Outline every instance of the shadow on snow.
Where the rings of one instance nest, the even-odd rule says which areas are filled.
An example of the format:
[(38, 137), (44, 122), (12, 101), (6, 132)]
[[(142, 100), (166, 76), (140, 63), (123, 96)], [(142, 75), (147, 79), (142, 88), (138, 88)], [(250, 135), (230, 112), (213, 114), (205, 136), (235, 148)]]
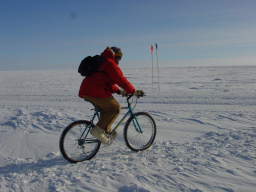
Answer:
[(36, 162), (23, 163), (15, 164), (15, 163), (7, 165), (3, 167), (0, 167), (0, 175), (15, 173), (25, 173), (35, 171), (44, 170), (42, 169), (53, 167), (59, 165), (65, 165), (69, 163), (66, 161), (61, 157), (56, 157), (52, 159), (42, 160), (40, 160)]

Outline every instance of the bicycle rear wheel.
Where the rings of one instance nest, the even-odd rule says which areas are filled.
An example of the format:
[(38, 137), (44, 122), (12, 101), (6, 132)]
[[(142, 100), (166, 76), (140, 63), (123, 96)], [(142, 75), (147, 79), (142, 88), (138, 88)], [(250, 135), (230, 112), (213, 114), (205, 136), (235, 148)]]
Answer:
[(64, 158), (70, 162), (73, 163), (81, 162), (87, 160), (89, 160), (95, 156), (99, 149), (101, 144), (101, 142), (89, 133), (90, 129), (93, 125), (88, 121), (84, 120), (79, 120), (81, 121), (76, 121), (67, 126), (62, 133), (60, 139), (59, 143), (60, 151)]
[(153, 143), (155, 139), (156, 135), (156, 125), (154, 120), (148, 113), (144, 112), (139, 112), (137, 113), (136, 113), (128, 119), (125, 125), (124, 132), (124, 137), (126, 145), (132, 150), (137, 152), (138, 151), (142, 151), (150, 147)]

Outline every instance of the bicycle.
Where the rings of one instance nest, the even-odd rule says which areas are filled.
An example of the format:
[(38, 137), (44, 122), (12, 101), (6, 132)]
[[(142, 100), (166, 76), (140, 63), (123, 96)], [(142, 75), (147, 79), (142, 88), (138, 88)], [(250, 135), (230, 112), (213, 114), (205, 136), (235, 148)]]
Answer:
[[(82, 162), (83, 161), (92, 159), (96, 155), (100, 148), (101, 142), (90, 134), (90, 131), (94, 124), (96, 117), (99, 119), (99, 115), (100, 109), (94, 106), (94, 113), (91, 120), (79, 120), (72, 123), (67, 126), (63, 131), (60, 137), (59, 146), (61, 153), (65, 159), (72, 163)], [(127, 103), (127, 107), (122, 107), (122, 109), (127, 109), (126, 113), (122, 117), (115, 126), (109, 136), (111, 139), (111, 133), (113, 133), (128, 116), (130, 117), (125, 122), (123, 135), (127, 147), (136, 152), (142, 151), (148, 149), (153, 143), (155, 139), (156, 135), (156, 125), (154, 120), (152, 116), (146, 112), (133, 112), (136, 106), (138, 97), (137, 96), (134, 103), (130, 101), (133, 95), (129, 95), (126, 99)], [(143, 140), (145, 137), (145, 141)]]

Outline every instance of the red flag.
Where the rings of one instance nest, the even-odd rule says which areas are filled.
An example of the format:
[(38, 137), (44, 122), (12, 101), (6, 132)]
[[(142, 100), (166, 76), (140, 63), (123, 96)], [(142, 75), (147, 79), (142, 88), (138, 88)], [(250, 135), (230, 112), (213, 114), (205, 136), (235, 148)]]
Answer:
[(150, 48), (151, 54), (152, 54), (154, 50), (154, 48), (152, 44)]

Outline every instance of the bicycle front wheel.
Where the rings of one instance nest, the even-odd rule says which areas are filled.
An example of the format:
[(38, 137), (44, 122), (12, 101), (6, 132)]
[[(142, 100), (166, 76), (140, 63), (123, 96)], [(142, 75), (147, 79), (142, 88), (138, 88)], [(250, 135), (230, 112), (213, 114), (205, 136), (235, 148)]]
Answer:
[(124, 137), (126, 145), (132, 150), (137, 152), (138, 151), (142, 151), (150, 147), (153, 143), (155, 139), (156, 135), (156, 125), (154, 120), (148, 113), (144, 112), (139, 112), (137, 113), (136, 113), (128, 119), (125, 125), (124, 132)]
[(79, 120), (81, 121), (76, 121), (67, 126), (62, 133), (60, 139), (59, 143), (60, 151), (64, 158), (70, 162), (73, 163), (81, 162), (87, 160), (89, 160), (95, 156), (99, 149), (101, 144), (101, 142), (94, 137), (89, 133), (90, 130), (93, 125), (88, 121), (84, 120)]

